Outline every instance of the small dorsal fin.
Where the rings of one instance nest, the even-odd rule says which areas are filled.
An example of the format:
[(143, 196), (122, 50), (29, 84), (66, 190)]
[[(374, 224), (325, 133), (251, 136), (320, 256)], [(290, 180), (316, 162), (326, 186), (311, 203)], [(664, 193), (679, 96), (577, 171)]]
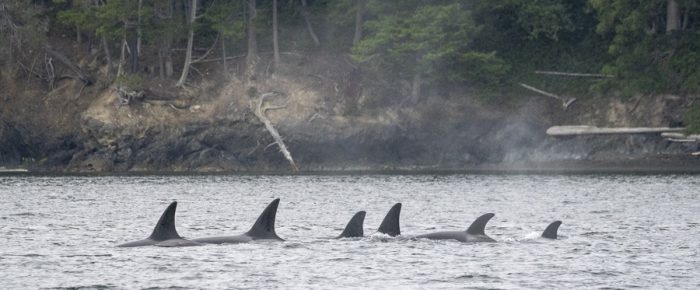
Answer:
[(278, 237), (275, 231), (275, 222), (276, 214), (280, 199), (279, 198), (274, 200), (265, 208), (249, 231), (245, 234), (256, 239), (274, 239), (283, 240)]
[(557, 233), (558, 229), (562, 222), (560, 221), (555, 221), (550, 224), (547, 227), (541, 236), (544, 238), (551, 239), (557, 239)]
[(359, 211), (353, 216), (346, 226), (344, 230), (338, 238), (359, 237), (363, 237), (363, 223), (366, 215), (366, 211)]
[(467, 230), (467, 233), (473, 235), (485, 235), (485, 227), (487, 223), (491, 218), (495, 216), (495, 214), (493, 213), (488, 213), (481, 216), (474, 221)]
[(176, 239), (181, 238), (176, 230), (175, 223), (175, 217), (177, 202), (173, 201), (166, 209), (161, 216), (152, 233), (149, 238), (156, 241), (162, 241), (170, 239)]
[(396, 203), (389, 211), (383, 220), (378, 230), (378, 232), (392, 236), (396, 236), (400, 235), (400, 227), (399, 220), (402, 203)]

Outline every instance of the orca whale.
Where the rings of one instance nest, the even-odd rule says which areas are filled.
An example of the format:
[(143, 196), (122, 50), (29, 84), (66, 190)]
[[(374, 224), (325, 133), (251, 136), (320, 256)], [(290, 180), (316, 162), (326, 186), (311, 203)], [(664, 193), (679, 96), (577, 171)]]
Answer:
[(551, 223), (550, 223), (544, 231), (541, 236), (542, 238), (551, 239), (557, 239), (557, 233), (558, 229), (562, 222), (560, 221), (555, 221)]
[(184, 239), (177, 233), (174, 220), (177, 204), (174, 200), (166, 209), (161, 216), (152, 233), (148, 238), (136, 241), (128, 242), (116, 246), (119, 247), (130, 247), (147, 246), (151, 245), (167, 247), (192, 246), (197, 246), (202, 244)]
[(359, 211), (352, 217), (341, 234), (336, 239), (343, 238), (363, 237), (364, 232), (363, 231), (363, 225), (366, 214), (366, 211)]
[(488, 213), (477, 218), (466, 231), (447, 231), (425, 234), (416, 236), (416, 238), (424, 238), (436, 240), (446, 240), (451, 239), (463, 242), (468, 242), (472, 243), (477, 242), (496, 242), (495, 240), (485, 234), (485, 229), (486, 223), (496, 214)]
[(279, 198), (274, 200), (265, 208), (249, 231), (241, 235), (229, 236), (222, 236), (199, 238), (191, 240), (199, 243), (214, 244), (246, 243), (256, 240), (271, 240), (284, 241), (275, 233), (275, 222), (276, 214), (280, 199)]
[(402, 204), (397, 202), (389, 211), (383, 220), (377, 232), (385, 234), (393, 237), (401, 235), (400, 229), (399, 220)]

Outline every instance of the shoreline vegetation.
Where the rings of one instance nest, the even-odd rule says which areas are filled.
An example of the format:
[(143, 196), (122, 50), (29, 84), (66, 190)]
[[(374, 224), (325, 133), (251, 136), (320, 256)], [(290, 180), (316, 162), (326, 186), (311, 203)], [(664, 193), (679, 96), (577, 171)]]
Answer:
[[(521, 1), (517, 0), (478, 1), (278, 0), (219, 1), (205, 0), (8, 1), (0, 2), (0, 38), (0, 48), (0, 172), (16, 171), (77, 173), (184, 172), (260, 173), (363, 172), (591, 172), (595, 171), (696, 172), (700, 161), (700, 102), (700, 3), (692, 0), (652, 0), (640, 4), (632, 0)], [(586, 132), (633, 132), (669, 128), (674, 133), (609, 135), (549, 136), (546, 130), (553, 128), (588, 128)]]

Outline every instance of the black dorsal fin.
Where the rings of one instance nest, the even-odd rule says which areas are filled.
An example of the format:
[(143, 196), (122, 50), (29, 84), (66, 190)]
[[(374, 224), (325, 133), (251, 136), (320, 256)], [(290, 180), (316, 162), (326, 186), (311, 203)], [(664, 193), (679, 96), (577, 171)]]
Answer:
[(176, 230), (175, 223), (175, 217), (177, 202), (173, 201), (166, 209), (161, 216), (152, 233), (149, 238), (156, 241), (162, 241), (170, 239), (176, 239), (181, 238)]
[(467, 230), (467, 233), (473, 235), (485, 235), (485, 227), (487, 223), (491, 218), (495, 216), (495, 214), (493, 213), (488, 213), (481, 216), (474, 221)]
[(545, 230), (542, 235), (543, 238), (552, 239), (557, 239), (557, 233), (558, 229), (562, 222), (560, 221), (555, 221), (550, 224), (549, 224)]
[(366, 211), (359, 211), (353, 216), (346, 226), (344, 230), (338, 238), (361, 237), (363, 237), (363, 223), (366, 215)]
[(389, 211), (383, 220), (378, 230), (378, 232), (392, 236), (396, 236), (400, 235), (400, 226), (399, 221), (401, 208), (402, 204), (397, 202)]
[(245, 234), (256, 239), (276, 239), (283, 240), (278, 237), (275, 231), (275, 222), (276, 214), (280, 199), (279, 198), (274, 200), (265, 208), (249, 231)]

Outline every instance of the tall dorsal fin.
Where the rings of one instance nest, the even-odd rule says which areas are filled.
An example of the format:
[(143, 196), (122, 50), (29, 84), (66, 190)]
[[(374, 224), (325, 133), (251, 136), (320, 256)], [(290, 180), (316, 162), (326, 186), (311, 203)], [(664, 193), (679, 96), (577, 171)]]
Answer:
[(555, 221), (550, 224), (549, 224), (545, 230), (542, 234), (543, 239), (544, 238), (551, 239), (557, 239), (557, 233), (558, 229), (562, 222), (560, 221)]
[(280, 199), (279, 198), (274, 200), (265, 208), (249, 231), (245, 234), (256, 239), (276, 239), (283, 240), (278, 237), (275, 231), (275, 222), (276, 214)]
[(166, 209), (161, 216), (152, 233), (149, 238), (156, 241), (162, 241), (170, 239), (176, 239), (181, 238), (176, 230), (175, 223), (175, 217), (177, 202), (173, 201)]
[(487, 223), (491, 218), (495, 216), (495, 214), (493, 213), (488, 213), (481, 216), (474, 221), (467, 230), (467, 233), (473, 235), (485, 235), (485, 227)]
[(378, 232), (392, 236), (396, 236), (400, 235), (400, 227), (399, 220), (402, 203), (396, 203), (389, 211), (383, 220), (378, 230)]
[(359, 211), (353, 216), (346, 226), (344, 230), (338, 238), (359, 237), (363, 237), (363, 223), (366, 215), (366, 211)]

